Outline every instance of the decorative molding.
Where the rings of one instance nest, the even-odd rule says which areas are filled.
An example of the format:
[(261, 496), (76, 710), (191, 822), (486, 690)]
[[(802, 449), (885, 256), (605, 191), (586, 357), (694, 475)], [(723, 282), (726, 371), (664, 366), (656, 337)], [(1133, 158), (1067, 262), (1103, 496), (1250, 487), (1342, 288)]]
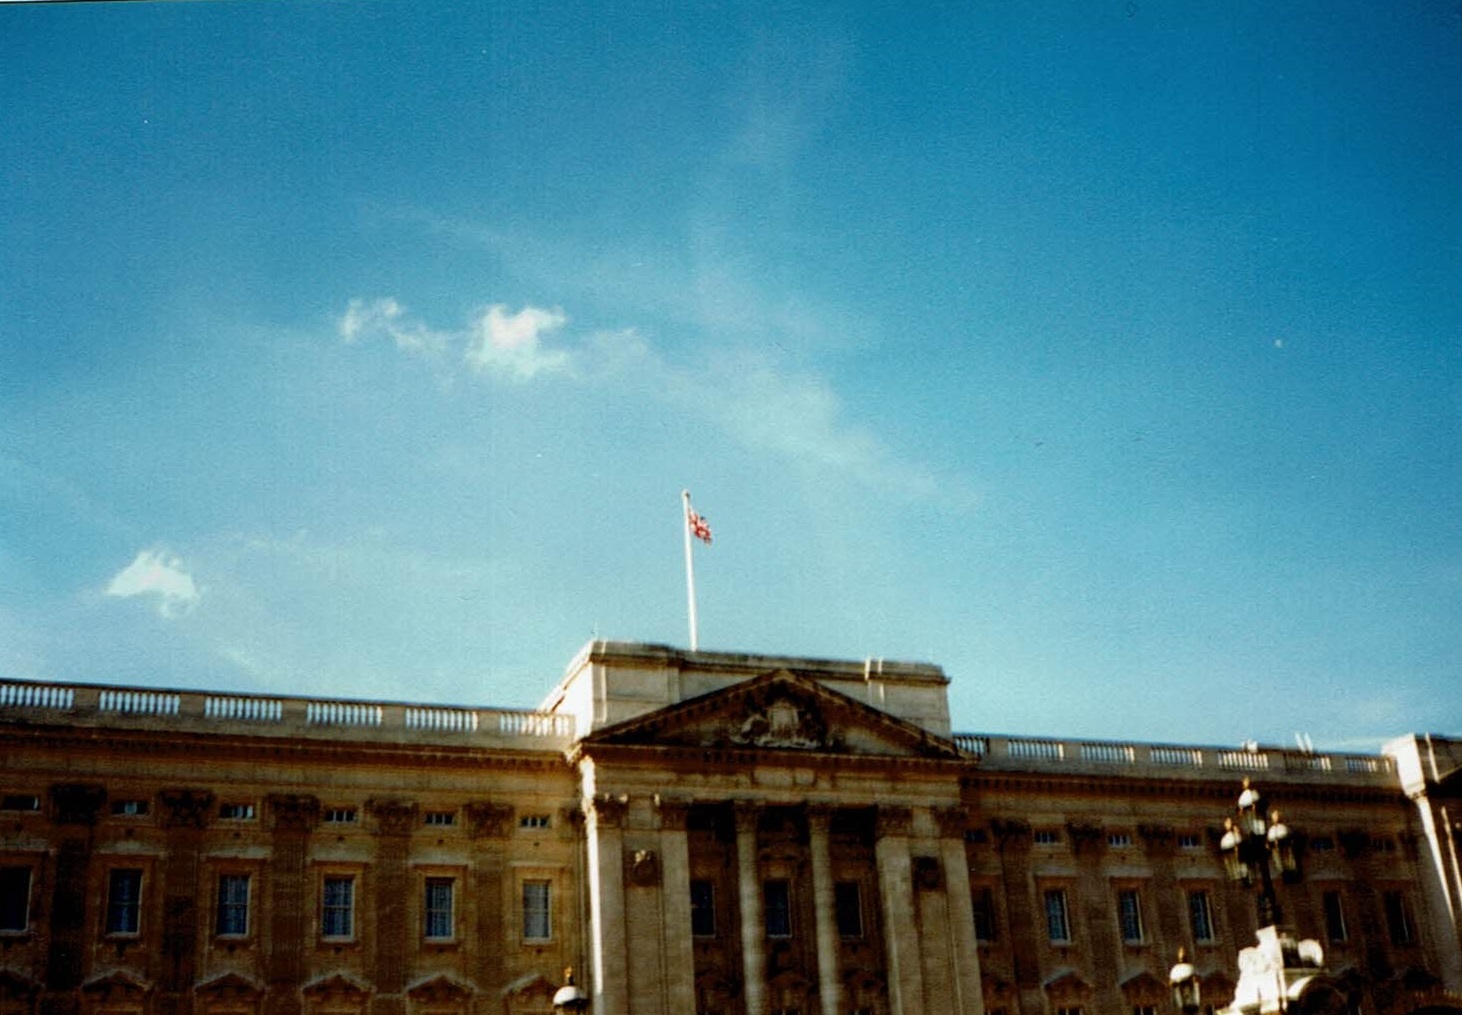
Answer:
[(629, 798), (627, 794), (610, 794), (605, 793), (596, 795), (587, 801), (584, 809), (586, 815), (596, 827), (622, 827), (629, 808)]
[(689, 800), (655, 794), (653, 798), (653, 803), (660, 820), (660, 826), (662, 830), (673, 831), (683, 831), (687, 829), (689, 813), (691, 805)]
[(216, 799), (212, 792), (188, 788), (171, 788), (162, 790), (158, 795), (164, 809), (163, 822), (164, 827), (173, 828), (202, 828), (206, 826)]
[(107, 797), (105, 789), (101, 786), (82, 784), (59, 784), (51, 787), (50, 794), (54, 810), (54, 819), (57, 824), (90, 826), (94, 824), (98, 814)]
[(641, 887), (657, 887), (661, 880), (660, 860), (656, 851), (648, 849), (638, 849), (625, 854), (625, 878), (630, 885)]
[(908, 836), (912, 823), (912, 811), (910, 807), (894, 805), (885, 805), (879, 804), (876, 810), (876, 835), (880, 838), (891, 836)]
[(475, 801), (467, 804), (465, 809), (470, 837), (474, 839), (491, 838), (505, 838), (510, 832), (515, 812), (513, 806), (487, 801)]
[(991, 820), (990, 827), (996, 838), (999, 848), (1003, 851), (1008, 848), (1017, 849), (1030, 849), (1032, 844), (1032, 828), (1028, 821), (1014, 818), (996, 818)]
[(821, 709), (811, 695), (796, 692), (787, 685), (772, 684), (746, 696), (740, 718), (726, 732), (725, 739), (736, 746), (824, 751), (843, 749), (842, 745), (830, 736), (828, 726)]
[(746, 800), (734, 800), (732, 806), (736, 833), (750, 832), (754, 834), (758, 828), (762, 811), (762, 805), (758, 802)]
[(1100, 851), (1105, 844), (1105, 831), (1102, 826), (1090, 823), (1070, 822), (1067, 826), (1067, 832), (1070, 838), (1073, 851), (1078, 854), (1096, 853)]
[(401, 837), (409, 835), (417, 825), (418, 805), (413, 802), (391, 799), (371, 799), (366, 805), (368, 811), (377, 822), (379, 833), (384, 836)]
[(931, 813), (939, 829), (941, 837), (959, 839), (963, 841), (967, 823), (967, 814), (964, 808), (956, 806), (937, 806), (931, 808)]
[(319, 800), (315, 796), (271, 794), (266, 799), (271, 826), (276, 831), (309, 833), (319, 822)]

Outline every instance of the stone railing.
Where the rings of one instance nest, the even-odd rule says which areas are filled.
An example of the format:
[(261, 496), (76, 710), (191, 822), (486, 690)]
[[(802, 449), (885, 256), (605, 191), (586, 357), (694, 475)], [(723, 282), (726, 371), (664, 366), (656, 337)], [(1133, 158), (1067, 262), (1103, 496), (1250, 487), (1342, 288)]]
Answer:
[(991, 770), (1123, 774), (1136, 776), (1219, 777), (1266, 774), (1331, 781), (1389, 784), (1396, 781), (1394, 759), (1384, 755), (1305, 752), (1270, 746), (1228, 748), (1028, 737), (958, 732), (953, 739), (964, 754), (981, 759), (983, 767)]
[(0, 680), (0, 723), (10, 717), (93, 726), (119, 725), (282, 736), (365, 737), (375, 740), (427, 741), (552, 750), (562, 749), (572, 741), (575, 732), (573, 716), (536, 711), (180, 691)]

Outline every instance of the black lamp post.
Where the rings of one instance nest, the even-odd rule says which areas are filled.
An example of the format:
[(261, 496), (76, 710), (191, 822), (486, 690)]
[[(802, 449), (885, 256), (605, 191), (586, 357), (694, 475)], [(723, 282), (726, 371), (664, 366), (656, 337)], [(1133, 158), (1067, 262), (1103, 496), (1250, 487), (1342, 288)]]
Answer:
[(575, 984), (572, 967), (565, 969), (565, 984), (556, 991), (552, 1000), (553, 1005), (556, 1015), (563, 1015), (563, 1013), (581, 1013), (586, 1012), (590, 1004), (590, 1000), (587, 994)]
[(1236, 815), (1225, 820), (1225, 833), (1220, 844), (1229, 878), (1247, 887), (1253, 885), (1257, 873), (1260, 887), (1257, 898), (1260, 927), (1279, 924), (1282, 916), (1274, 881), (1275, 873), (1288, 882), (1298, 872), (1289, 828), (1281, 820), (1278, 810), (1269, 811), (1266, 819), (1260, 794), (1245, 777)]
[(1186, 961), (1185, 950), (1180, 948), (1178, 952), (1178, 963), (1169, 971), (1175, 1009), (1183, 1015), (1195, 1015), (1201, 1007), (1200, 978), (1191, 964)]

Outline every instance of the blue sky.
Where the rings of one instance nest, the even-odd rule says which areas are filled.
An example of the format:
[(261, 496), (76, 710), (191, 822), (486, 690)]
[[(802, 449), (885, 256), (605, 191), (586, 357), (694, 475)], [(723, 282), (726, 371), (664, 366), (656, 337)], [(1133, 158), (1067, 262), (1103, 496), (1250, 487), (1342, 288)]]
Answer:
[(0, 5), (0, 531), (0, 674), (13, 677), (519, 706), (536, 704), (589, 637), (687, 644), (679, 495), (688, 486), (717, 538), (696, 557), (703, 648), (930, 661), (947, 669), (956, 729), (1225, 744), (1308, 732), (1320, 747), (1367, 749), (1406, 731), (1462, 732), (1462, 14), (1454, 0), (884, 4), (276, 2)]

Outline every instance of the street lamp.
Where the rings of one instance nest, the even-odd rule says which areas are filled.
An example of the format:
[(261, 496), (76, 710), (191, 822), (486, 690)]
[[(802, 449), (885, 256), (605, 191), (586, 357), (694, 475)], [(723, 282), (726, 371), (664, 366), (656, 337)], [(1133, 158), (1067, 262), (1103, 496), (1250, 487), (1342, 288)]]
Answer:
[(564, 970), (565, 984), (556, 991), (552, 1000), (555, 1013), (581, 1013), (587, 1011), (590, 1004), (590, 1000), (587, 994), (580, 988), (574, 984), (573, 970), (570, 966)]
[(1256, 874), (1259, 880), (1258, 911), (1260, 926), (1277, 925), (1283, 918), (1274, 884), (1275, 872), (1286, 882), (1293, 880), (1298, 871), (1290, 830), (1281, 820), (1279, 811), (1273, 810), (1264, 815), (1262, 796), (1245, 777), (1238, 801), (1236, 815), (1225, 820), (1225, 832), (1220, 843), (1227, 872), (1231, 880), (1247, 887), (1252, 885)]
[(1193, 1015), (1200, 1010), (1200, 979), (1191, 963), (1186, 962), (1185, 950), (1180, 948), (1177, 955), (1178, 960), (1170, 972), (1170, 981), (1176, 1010), (1184, 1015)]

